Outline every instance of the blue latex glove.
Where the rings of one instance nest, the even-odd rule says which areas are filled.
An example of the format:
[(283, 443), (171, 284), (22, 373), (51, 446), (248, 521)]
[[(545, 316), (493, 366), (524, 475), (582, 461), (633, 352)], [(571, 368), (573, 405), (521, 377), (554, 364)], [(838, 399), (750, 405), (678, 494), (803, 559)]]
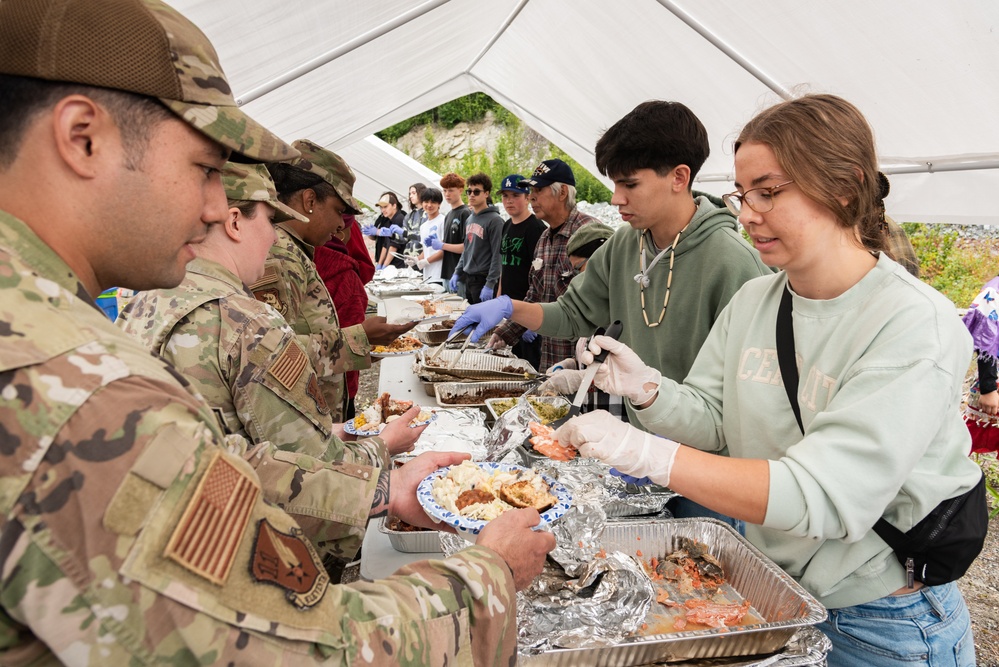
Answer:
[(405, 233), (404, 228), (398, 225), (393, 224), (388, 228), (391, 235), (392, 234), (399, 234), (401, 235)]
[(452, 293), (457, 291), (458, 279), (457, 273), (454, 273), (450, 279), (448, 284), (449, 288)]
[(379, 271), (385, 268), (384, 265), (380, 264), (376, 264), (376, 271)]
[[(525, 330), (521, 337), (525, 342), (530, 343), (534, 342), (538, 335), (536, 332), (529, 330)], [(561, 365), (557, 367), (561, 370)]]
[(435, 251), (441, 250), (443, 246), (443, 242), (435, 235), (431, 235), (423, 239), (424, 246), (431, 248)]
[(369, 236), (373, 236), (377, 235), (378, 229), (373, 225), (368, 224), (362, 227), (362, 234)]
[(625, 481), (626, 483), (633, 484), (640, 486), (648, 485), (653, 483), (649, 477), (635, 477), (622, 473), (615, 468), (610, 468), (609, 472), (613, 475), (619, 477)]
[(494, 290), (488, 286), (484, 285), (480, 291), (479, 297), (480, 301), (487, 301), (493, 299), (495, 295)]
[(513, 311), (512, 301), (508, 295), (503, 295), (494, 299), (470, 306), (457, 320), (450, 333), (452, 335), (467, 328), (472, 324), (476, 324), (475, 328), (470, 337), (471, 342), (475, 343), (482, 336), (505, 318), (511, 318)]
[(380, 237), (387, 237), (392, 235), (391, 227), (385, 227), (381, 228), (377, 228), (376, 235)]

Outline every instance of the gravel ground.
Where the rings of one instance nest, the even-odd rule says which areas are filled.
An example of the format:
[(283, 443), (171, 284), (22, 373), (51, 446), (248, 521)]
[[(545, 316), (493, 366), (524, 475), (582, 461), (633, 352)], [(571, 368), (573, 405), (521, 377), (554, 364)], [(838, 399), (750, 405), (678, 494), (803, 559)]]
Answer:
[(990, 522), (988, 536), (982, 553), (965, 576), (958, 583), (970, 610), (977, 654), (977, 664), (982, 667), (999, 667), (999, 516)]

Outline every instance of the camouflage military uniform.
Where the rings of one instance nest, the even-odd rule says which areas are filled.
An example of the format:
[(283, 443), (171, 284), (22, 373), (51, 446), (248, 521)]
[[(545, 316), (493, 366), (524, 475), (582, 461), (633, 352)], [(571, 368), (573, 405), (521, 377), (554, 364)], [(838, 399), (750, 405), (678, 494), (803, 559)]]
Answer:
[(212, 408), (228, 433), (243, 435), (255, 443), (269, 442), (280, 448), (307, 454), (325, 461), (343, 460), (367, 465), (384, 466), (388, 464), (388, 450), (378, 437), (345, 444), (332, 433), (333, 422), (313, 368), (285, 320), (270, 306), (254, 299), (236, 275), (216, 262), (201, 258), (191, 261), (184, 282), (175, 289), (142, 291), (131, 301), (118, 318), (117, 325), (172, 364), (190, 382)]
[[(48, 664), (304, 664), (512, 664), (515, 658), (516, 624), (514, 589), (509, 569), (493, 551), (475, 546), (447, 560), (416, 563), (379, 582), (331, 587), (308, 538), (308, 518), (325, 499), (302, 493), (302, 478), (327, 479), (335, 468), (356, 474), (358, 497), (368, 497), (374, 469), (340, 463), (328, 465), (310, 457), (265, 446), (249, 449), (244, 438), (223, 436), (210, 412), (170, 367), (117, 329), (96, 307), (71, 269), (23, 223), (0, 211), (0, 507), (0, 601), (0, 651), (5, 665)], [(360, 502), (347, 521), (361, 526), (369, 509)]]
[(320, 377), (320, 385), (335, 421), (342, 421), (345, 404), (345, 371), (370, 367), (370, 346), (361, 324), (341, 329), (331, 298), (312, 261), (314, 249), (284, 224), (277, 224), (276, 229), (278, 240), (271, 249), (265, 268), (264, 276), (250, 287), (256, 298), (274, 307), (285, 319), (298, 335)]

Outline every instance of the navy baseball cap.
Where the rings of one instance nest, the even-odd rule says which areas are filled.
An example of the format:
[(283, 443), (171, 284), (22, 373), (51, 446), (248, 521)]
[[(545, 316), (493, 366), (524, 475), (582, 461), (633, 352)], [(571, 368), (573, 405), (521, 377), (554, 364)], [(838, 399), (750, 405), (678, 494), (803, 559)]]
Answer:
[(523, 180), (519, 181), (518, 185), (522, 187), (528, 186), (535, 187), (544, 187), (556, 182), (566, 184), (571, 186), (575, 186), (575, 179), (572, 171), (568, 164), (559, 159), (544, 160), (534, 171), (531, 177)]
[(528, 194), (529, 193), (529, 189), (520, 185), (524, 180), (523, 176), (519, 174), (511, 174), (503, 179), (500, 190), (501, 192), (506, 191)]

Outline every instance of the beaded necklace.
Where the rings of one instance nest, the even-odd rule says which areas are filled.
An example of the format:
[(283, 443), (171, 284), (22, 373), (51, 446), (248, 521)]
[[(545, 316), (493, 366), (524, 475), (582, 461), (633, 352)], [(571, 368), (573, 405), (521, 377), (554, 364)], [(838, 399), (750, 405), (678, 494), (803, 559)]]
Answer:
[[(642, 231), (640, 238), (640, 264), (641, 272), (635, 275), (634, 279), (640, 286), (640, 297), (643, 317), (647, 327), (652, 328), (659, 326), (663, 321), (666, 311), (670, 294), (675, 254), (675, 250), (681, 235), (689, 225), (689, 221), (687, 226), (680, 230), (670, 245), (655, 256), (650, 265), (646, 268), (645, 246), (644, 242), (646, 229)], [(650, 323), (646, 310), (644, 291), (650, 281), (648, 275), (657, 264), (668, 252), (670, 256), (669, 263), (669, 270), (663, 307), (657, 322)]]

